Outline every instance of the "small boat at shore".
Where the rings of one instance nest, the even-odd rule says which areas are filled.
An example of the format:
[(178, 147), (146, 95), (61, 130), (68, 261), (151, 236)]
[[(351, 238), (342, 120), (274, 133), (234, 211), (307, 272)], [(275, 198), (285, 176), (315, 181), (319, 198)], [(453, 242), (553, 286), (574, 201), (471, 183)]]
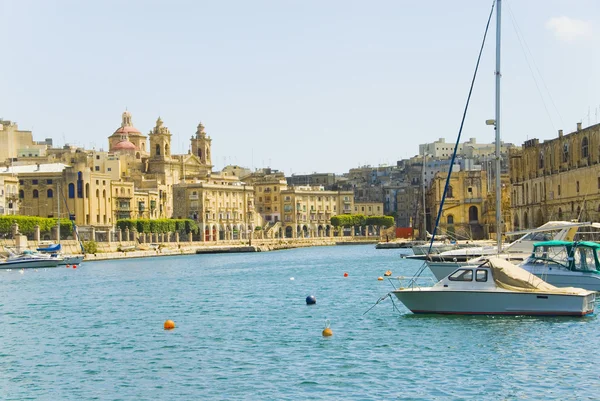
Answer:
[(36, 254), (30, 251), (19, 254), (12, 253), (4, 260), (0, 261), (0, 270), (13, 269), (43, 268), (52, 268), (57, 267), (62, 260), (61, 258), (55, 258), (45, 255)]
[(595, 304), (595, 292), (579, 288), (556, 288), (521, 268), (499, 258), (489, 258), (485, 265), (461, 267), (447, 277), (430, 287), (418, 287), (413, 280), (407, 288), (400, 288), (391, 292), (414, 314), (517, 315), (583, 316), (593, 313)]

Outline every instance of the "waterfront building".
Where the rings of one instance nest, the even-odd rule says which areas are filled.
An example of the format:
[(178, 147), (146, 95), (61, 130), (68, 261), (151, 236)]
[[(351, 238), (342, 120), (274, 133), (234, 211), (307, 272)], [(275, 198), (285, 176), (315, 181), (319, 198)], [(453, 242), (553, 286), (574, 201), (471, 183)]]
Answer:
[[(450, 180), (439, 224), (439, 234), (447, 234), (458, 239), (486, 239), (489, 232), (489, 225), (492, 221), (483, 220), (483, 214), (488, 211), (484, 206), (488, 195), (487, 188), (486, 175), (481, 171), (461, 171), (451, 174)], [(436, 175), (427, 193), (427, 228), (431, 233), (442, 200), (447, 177), (444, 173)]]
[(281, 191), (281, 195), (283, 210), (282, 235), (288, 238), (326, 237), (334, 234), (330, 221), (331, 217), (340, 214), (351, 214), (353, 210), (354, 199), (352, 191), (327, 191), (322, 187), (299, 186), (286, 189)]
[(511, 206), (514, 229), (521, 229), (537, 227), (550, 220), (563, 220), (596, 221), (600, 220), (600, 123), (583, 129), (581, 123), (577, 123), (577, 130), (563, 136), (563, 130), (558, 130), (558, 137), (540, 143), (538, 139), (527, 140), (521, 149), (515, 149), (510, 152), (510, 179), (512, 186)]
[[(481, 144), (477, 143), (476, 138), (470, 138), (468, 141), (458, 144), (457, 156), (463, 158), (480, 159), (495, 157), (495, 143), (487, 144)], [(452, 156), (454, 151), (455, 143), (447, 143), (444, 138), (439, 138), (438, 141), (419, 145), (419, 155), (427, 154), (431, 157), (438, 159), (450, 159)], [(509, 150), (515, 148), (515, 144), (501, 142), (501, 157), (505, 160), (507, 160)]]
[(253, 231), (262, 220), (254, 212), (254, 188), (239, 181), (237, 177), (221, 175), (212, 175), (209, 179), (195, 182), (188, 181), (177, 184), (173, 187), (174, 196), (177, 201), (174, 208), (174, 218), (189, 218), (195, 220), (199, 225), (202, 241), (214, 241), (248, 239), (247, 233)]
[(6, 173), (17, 175), (19, 182), (19, 213), (25, 215), (47, 217), (58, 217), (58, 202), (61, 202), (61, 217), (66, 218), (69, 214), (75, 219), (75, 223), (80, 226), (95, 226), (109, 229), (114, 223), (111, 202), (111, 181), (108, 175), (91, 171), (82, 164), (78, 164), (71, 166), (60, 163), (51, 164), (21, 165), (8, 167)]
[(0, 170), (0, 215), (14, 215), (19, 214), (19, 206), (18, 197), (19, 181), (16, 175), (10, 174), (3, 174)]

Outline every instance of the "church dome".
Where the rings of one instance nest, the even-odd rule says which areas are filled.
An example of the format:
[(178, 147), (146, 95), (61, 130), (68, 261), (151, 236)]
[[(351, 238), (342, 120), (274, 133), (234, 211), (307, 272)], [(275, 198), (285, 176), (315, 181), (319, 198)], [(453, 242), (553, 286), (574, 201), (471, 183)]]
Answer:
[(123, 126), (121, 127), (120, 127), (115, 131), (113, 135), (130, 134), (141, 134), (141, 132), (136, 128), (132, 126)]
[(136, 150), (136, 146), (131, 142), (127, 140), (122, 140), (116, 144), (112, 147), (111, 151), (134, 151)]

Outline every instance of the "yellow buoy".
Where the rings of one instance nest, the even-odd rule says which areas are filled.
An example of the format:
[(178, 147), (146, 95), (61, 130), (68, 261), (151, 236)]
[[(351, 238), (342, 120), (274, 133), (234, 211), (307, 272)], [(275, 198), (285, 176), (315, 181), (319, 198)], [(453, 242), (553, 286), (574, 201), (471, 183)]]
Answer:
[(384, 280), (383, 277), (379, 276), (381, 277), (378, 277), (378, 281), (383, 281)]
[(171, 330), (175, 328), (175, 324), (174, 321), (170, 320), (166, 320), (164, 324), (164, 329), (167, 330)]

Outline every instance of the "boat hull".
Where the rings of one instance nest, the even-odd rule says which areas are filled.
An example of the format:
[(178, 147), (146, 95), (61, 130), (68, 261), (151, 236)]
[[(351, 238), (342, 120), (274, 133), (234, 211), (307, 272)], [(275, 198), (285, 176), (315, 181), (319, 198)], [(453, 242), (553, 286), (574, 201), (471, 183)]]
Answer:
[(546, 293), (508, 292), (499, 291), (493, 292), (428, 290), (428, 288), (417, 288), (413, 289), (401, 289), (392, 292), (411, 312), (418, 314), (454, 314), (477, 315), (506, 315), (583, 316), (594, 312), (595, 293), (590, 293), (583, 295), (557, 294)]
[(0, 262), (0, 270), (15, 269), (45, 268), (53, 268), (58, 267), (59, 261), (48, 258), (49, 259), (24, 260), (18, 260), (12, 261)]

